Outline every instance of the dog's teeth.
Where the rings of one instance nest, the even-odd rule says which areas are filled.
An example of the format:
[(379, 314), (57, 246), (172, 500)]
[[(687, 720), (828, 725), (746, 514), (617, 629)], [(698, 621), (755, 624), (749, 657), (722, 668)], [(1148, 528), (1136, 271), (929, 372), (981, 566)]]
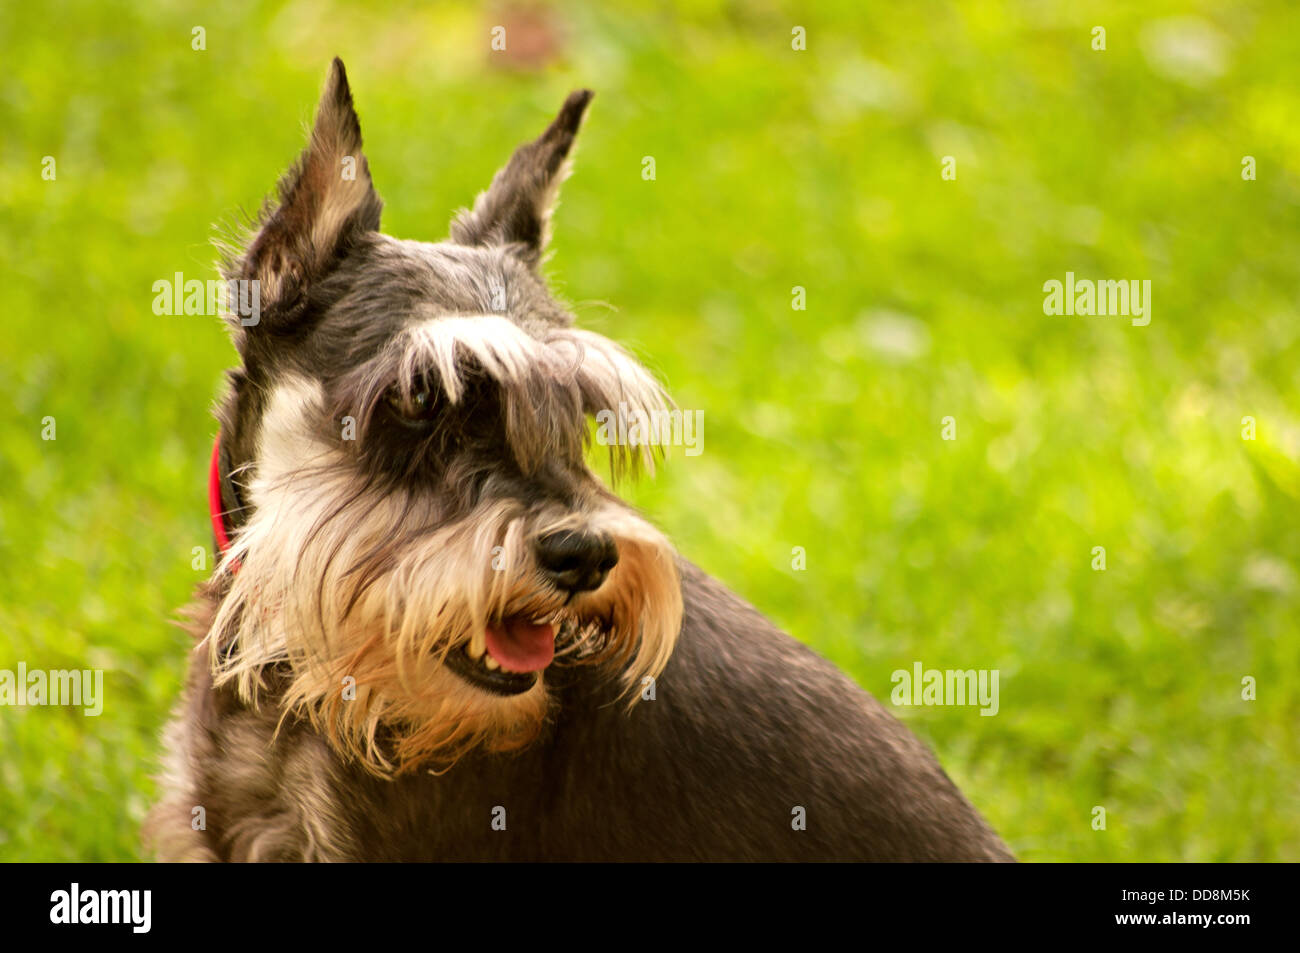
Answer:
[(500, 668), (499, 662), (489, 654), (483, 659), (483, 664), (490, 670), (496, 670)]
[(485, 648), (479, 648), (476, 652), (473, 640), (464, 644), (464, 652), (472, 659), (476, 659), (480, 657), (484, 654)]

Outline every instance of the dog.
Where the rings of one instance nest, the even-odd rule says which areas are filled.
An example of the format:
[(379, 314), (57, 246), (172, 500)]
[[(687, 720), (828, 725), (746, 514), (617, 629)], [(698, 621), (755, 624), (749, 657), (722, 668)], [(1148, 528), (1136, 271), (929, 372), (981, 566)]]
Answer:
[[(611, 409), (651, 415), (674, 408), (658, 381), (618, 344), (577, 327), (540, 276), (552, 209), (591, 92), (575, 91), (539, 138), (519, 148), (437, 245), (385, 236), (344, 64), (334, 59), (307, 146), (245, 237), (227, 248), (222, 272), (228, 281), (257, 283), (257, 313), (241, 301), (226, 314), (240, 359), (219, 409), (209, 491), (214, 533), (223, 556), (188, 611), (197, 639), (182, 700), (166, 730), (160, 800), (144, 825), (149, 850), (161, 860), (246, 861), (1009, 861), (1013, 856), (914, 735), (847, 677), (678, 554), (662, 534), (610, 491), (587, 465), (592, 417)], [(651, 469), (656, 455), (646, 440), (610, 446), (614, 474)]]

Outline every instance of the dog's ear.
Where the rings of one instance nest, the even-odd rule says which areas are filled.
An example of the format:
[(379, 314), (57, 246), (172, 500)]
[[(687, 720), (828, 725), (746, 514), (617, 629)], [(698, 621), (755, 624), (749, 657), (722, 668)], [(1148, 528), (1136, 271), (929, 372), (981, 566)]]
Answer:
[(547, 242), (550, 217), (558, 187), (567, 174), (567, 158), (593, 92), (585, 89), (571, 92), (555, 119), (538, 139), (519, 148), (494, 178), (488, 190), (479, 195), (471, 211), (461, 211), (452, 222), (451, 240), (464, 245), (505, 245), (532, 267), (537, 265)]
[[(360, 128), (343, 62), (334, 58), (317, 111), (309, 142), (299, 159), (280, 180), (278, 187), (279, 203), (268, 200), (261, 213), (254, 235), (244, 248), (229, 257), (223, 272), (227, 280), (258, 281), (259, 324), (273, 331), (291, 331), (298, 322), (311, 284), (328, 274), (358, 237), (379, 229), (382, 203), (374, 189), (362, 145)], [(242, 313), (240, 324), (252, 324)]]

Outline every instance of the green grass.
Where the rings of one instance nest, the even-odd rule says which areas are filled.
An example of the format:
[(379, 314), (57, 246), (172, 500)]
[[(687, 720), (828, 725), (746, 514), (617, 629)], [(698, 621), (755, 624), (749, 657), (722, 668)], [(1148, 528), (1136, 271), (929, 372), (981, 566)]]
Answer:
[[(573, 86), (598, 90), (557, 219), (551, 277), (587, 326), (627, 343), (665, 377), (681, 406), (705, 410), (704, 454), (673, 454), (657, 480), (628, 489), (686, 553), (886, 700), (896, 668), (992, 668), (1002, 672), (999, 715), (952, 707), (900, 710), (1024, 860), (1300, 860), (1300, 531), (1299, 123), (1300, 17), (1287, 1), (1181, 4), (642, 4), (616, 16), (593, 5), (554, 8), (560, 36), (543, 66), (503, 68), (488, 50), (488, 30), (506, 14), (414, 4), (235, 4), (220, 13), (181, 2), (155, 5), (85, 2), (3, 5), (0, 24), (0, 668), (104, 668), (107, 698), (99, 719), (58, 708), (0, 708), (0, 859), (133, 860), (161, 726), (179, 687), (189, 639), (168, 623), (202, 574), (191, 569), (191, 548), (210, 545), (204, 490), (213, 397), (234, 354), (216, 318), (154, 316), (151, 283), (162, 277), (211, 277), (210, 225), (256, 205), (298, 150), (330, 55), (347, 61), (390, 234), (435, 241), (517, 143), (536, 134)], [(1065, 275), (1152, 280), (1153, 321), (1043, 315), (1043, 282)], [(807, 27), (808, 50), (790, 50), (792, 25)], [(1256, 157), (1258, 180), (1242, 181), (1242, 156)], [(190, 49), (193, 26), (207, 28), (207, 51)], [(940, 178), (942, 156), (957, 157), (956, 181)], [(1092, 26), (1107, 28), (1107, 50), (1091, 50)], [(791, 310), (794, 285), (806, 287), (807, 311)], [(1257, 700), (1240, 698), (1245, 675), (1258, 679)], [(43, 417), (57, 418), (57, 440), (41, 440)], [(644, 155), (656, 157), (657, 180), (641, 179)], [(1106, 571), (1091, 569), (1093, 546), (1106, 547)], [(1092, 830), (1092, 807), (1107, 809), (1107, 830)], [(943, 417), (956, 418), (957, 440), (941, 440)], [(1242, 417), (1256, 418), (1257, 440), (1242, 440)], [(792, 547), (807, 549), (807, 569), (791, 569)], [(57, 180), (40, 177), (45, 155), (56, 157)]]

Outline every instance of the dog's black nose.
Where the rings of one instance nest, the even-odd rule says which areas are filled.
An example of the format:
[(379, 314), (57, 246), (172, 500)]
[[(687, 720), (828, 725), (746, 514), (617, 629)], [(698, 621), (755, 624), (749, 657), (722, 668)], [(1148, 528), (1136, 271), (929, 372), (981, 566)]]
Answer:
[(613, 539), (605, 534), (566, 530), (550, 533), (538, 539), (536, 547), (538, 562), (555, 586), (573, 593), (597, 589), (602, 585), (609, 572), (618, 562), (618, 551)]

